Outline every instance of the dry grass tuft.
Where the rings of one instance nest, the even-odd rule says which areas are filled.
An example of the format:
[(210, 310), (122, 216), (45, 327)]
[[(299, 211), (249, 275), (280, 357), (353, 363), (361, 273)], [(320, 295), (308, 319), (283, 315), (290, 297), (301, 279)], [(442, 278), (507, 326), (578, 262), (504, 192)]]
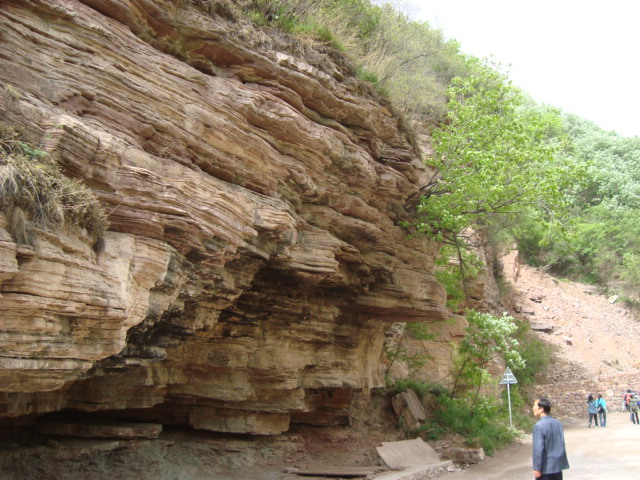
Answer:
[(104, 210), (91, 190), (78, 182), (65, 176), (58, 165), (44, 152), (23, 141), (20, 132), (10, 125), (0, 122), (0, 208), (7, 216), (14, 240), (21, 244), (29, 243), (28, 237), (29, 226), (35, 224), (42, 228), (50, 226), (76, 225), (85, 229), (96, 240), (102, 237), (108, 226), (108, 221)]

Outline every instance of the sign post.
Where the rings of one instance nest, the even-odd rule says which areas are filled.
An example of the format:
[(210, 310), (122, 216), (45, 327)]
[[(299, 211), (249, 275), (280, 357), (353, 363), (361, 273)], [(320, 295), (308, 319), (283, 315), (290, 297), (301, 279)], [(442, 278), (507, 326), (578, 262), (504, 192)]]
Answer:
[(510, 428), (513, 429), (512, 418), (512, 413), (510, 395), (510, 385), (518, 383), (516, 378), (511, 371), (509, 367), (507, 367), (503, 376), (499, 383), (502, 385), (507, 384), (508, 400), (509, 416), (510, 424)]

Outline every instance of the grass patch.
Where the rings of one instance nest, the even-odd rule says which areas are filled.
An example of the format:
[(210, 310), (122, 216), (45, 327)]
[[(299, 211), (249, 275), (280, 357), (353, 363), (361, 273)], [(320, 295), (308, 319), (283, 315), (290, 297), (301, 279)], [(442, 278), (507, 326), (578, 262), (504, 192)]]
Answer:
[(430, 385), (410, 379), (401, 379), (391, 386), (394, 393), (401, 393), (406, 391), (410, 389), (413, 389), (419, 397), (423, 397), (430, 391), (431, 387)]

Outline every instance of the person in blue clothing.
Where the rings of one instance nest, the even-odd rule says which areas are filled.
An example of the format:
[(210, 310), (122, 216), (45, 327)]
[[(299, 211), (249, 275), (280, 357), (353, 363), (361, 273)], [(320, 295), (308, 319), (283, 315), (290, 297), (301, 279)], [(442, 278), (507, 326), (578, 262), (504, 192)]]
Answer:
[(598, 427), (598, 419), (597, 414), (596, 403), (594, 399), (592, 394), (589, 394), (587, 400), (587, 407), (589, 418), (588, 423), (588, 427), (591, 428), (592, 420), (595, 421), (595, 427)]
[(535, 416), (539, 418), (533, 429), (533, 442), (532, 459), (535, 479), (548, 480), (562, 480), (563, 476), (562, 471), (569, 468), (565, 445), (563, 427), (562, 423), (550, 416), (551, 404), (549, 400), (545, 398), (540, 398), (535, 400), (532, 407), (532, 411)]
[(600, 420), (600, 427), (606, 427), (606, 421), (607, 409), (606, 400), (602, 396), (602, 394), (598, 394), (598, 398), (595, 402), (596, 409)]

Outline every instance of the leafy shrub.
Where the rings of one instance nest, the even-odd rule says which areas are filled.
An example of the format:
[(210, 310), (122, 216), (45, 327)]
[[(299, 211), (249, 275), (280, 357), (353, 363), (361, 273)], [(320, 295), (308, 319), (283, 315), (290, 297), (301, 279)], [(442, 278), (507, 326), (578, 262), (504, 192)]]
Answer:
[(466, 316), (468, 323), (465, 336), (456, 348), (454, 363), (454, 379), (452, 393), (462, 393), (474, 390), (477, 398), (483, 385), (487, 383), (490, 376), (487, 368), (490, 363), (496, 359), (501, 358), (513, 368), (520, 368), (524, 367), (524, 361), (517, 349), (519, 343), (513, 334), (518, 330), (513, 318), (505, 314), (501, 317), (497, 317), (490, 314), (469, 310)]
[[(426, 440), (436, 440), (449, 433), (461, 434), (466, 440), (467, 445), (471, 447), (482, 447), (487, 455), (493, 455), (496, 450), (512, 442), (517, 434), (509, 425), (508, 406), (506, 397), (501, 404), (492, 397), (484, 395), (477, 397), (472, 395), (459, 397), (453, 397), (449, 391), (443, 386), (438, 384), (430, 384), (409, 380), (400, 380), (390, 387), (394, 393), (400, 393), (412, 388), (425, 404), (429, 404), (431, 412), (430, 418), (426, 419), (414, 433)], [(517, 428), (530, 430), (532, 426), (532, 421), (530, 417), (520, 412), (526, 411), (524, 402), (517, 389), (512, 387), (511, 394), (514, 424)]]
[(367, 69), (367, 67), (363, 65), (357, 66), (356, 76), (361, 79), (372, 84), (378, 84), (378, 78), (376, 74)]
[(447, 428), (441, 425), (434, 419), (428, 419), (424, 421), (418, 429), (417, 432), (420, 437), (426, 440), (437, 440), (447, 433), (448, 433)]
[[(401, 392), (411, 388), (419, 395), (423, 404), (427, 406), (432, 416), (419, 427), (416, 433), (428, 440), (434, 440), (447, 433), (455, 433), (464, 436), (469, 446), (481, 446), (488, 455), (492, 455), (495, 450), (513, 441), (516, 434), (509, 424), (508, 404), (506, 400), (500, 402), (499, 397), (487, 395), (485, 386), (495, 385), (495, 381), (488, 373), (487, 366), (499, 356), (515, 369), (518, 368), (522, 371), (525, 367), (525, 361), (518, 349), (520, 345), (516, 337), (519, 327), (512, 318), (506, 315), (499, 317), (470, 310), (467, 314), (468, 325), (464, 339), (456, 347), (456, 353), (452, 370), (453, 384), (450, 390), (439, 384), (427, 384), (410, 379), (398, 381), (392, 388), (396, 392)], [(524, 410), (524, 402), (515, 388), (512, 398), (516, 410), (515, 423), (521, 428), (530, 426), (530, 421), (527, 416), (517, 413)]]
[(423, 397), (430, 391), (431, 387), (430, 385), (425, 383), (410, 379), (400, 379), (392, 386), (392, 390), (396, 393), (401, 393), (406, 391), (410, 389), (414, 390), (419, 397)]
[(525, 431), (531, 431), (534, 423), (534, 418), (531, 413), (529, 400), (527, 402), (520, 392), (521, 383), (519, 377), (517, 377), (519, 382), (517, 385), (510, 385), (510, 392), (507, 392), (507, 387), (503, 388), (501, 392), (502, 400), (502, 406), (501, 408), (503, 416), (508, 415), (508, 406), (509, 394), (511, 401), (513, 423), (515, 428)]
[(447, 294), (446, 306), (451, 311), (457, 311), (461, 302), (465, 300), (466, 296), (466, 285), (478, 275), (482, 266), (482, 262), (473, 251), (460, 248), (450, 245), (444, 245), (441, 249), (435, 263), (436, 267), (435, 274), (436, 279), (444, 286)]
[(514, 335), (518, 343), (516, 349), (524, 361), (524, 365), (520, 364), (512, 366), (512, 371), (518, 380), (520, 385), (527, 385), (534, 384), (541, 372), (545, 372), (556, 349), (552, 344), (545, 342), (532, 333), (527, 321), (516, 321), (517, 329)]
[(493, 455), (495, 450), (512, 442), (515, 437), (514, 431), (510, 429), (508, 418), (501, 407), (492, 397), (482, 396), (475, 400), (467, 397), (455, 398), (448, 395), (441, 395), (434, 397), (436, 408), (433, 417), (429, 420), (419, 429), (419, 433), (426, 439), (433, 440), (438, 438), (447, 432), (457, 433), (465, 437), (467, 445), (473, 447), (482, 447), (487, 455)]

